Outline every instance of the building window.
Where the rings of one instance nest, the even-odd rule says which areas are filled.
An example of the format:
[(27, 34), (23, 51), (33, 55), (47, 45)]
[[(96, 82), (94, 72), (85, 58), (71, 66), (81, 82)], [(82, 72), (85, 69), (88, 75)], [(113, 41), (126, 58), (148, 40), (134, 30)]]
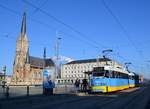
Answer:
[(41, 73), (39, 72), (38, 76), (39, 74), (39, 78), (41, 78)]
[(79, 73), (78, 76), (79, 77), (80, 77)]
[(70, 81), (73, 83), (73, 80)]

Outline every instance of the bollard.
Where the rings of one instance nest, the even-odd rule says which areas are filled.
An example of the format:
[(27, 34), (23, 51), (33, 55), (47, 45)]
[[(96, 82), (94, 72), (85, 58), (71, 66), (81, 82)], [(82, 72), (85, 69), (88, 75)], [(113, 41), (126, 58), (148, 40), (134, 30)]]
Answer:
[(46, 95), (46, 90), (43, 86), (43, 95)]
[(27, 85), (27, 96), (29, 96), (29, 85)]
[(66, 94), (68, 90), (67, 89), (67, 85), (65, 85), (65, 92)]
[(6, 86), (2, 85), (3, 93), (5, 93), (5, 87)]
[(9, 98), (9, 86), (7, 86), (6, 89), (6, 98)]

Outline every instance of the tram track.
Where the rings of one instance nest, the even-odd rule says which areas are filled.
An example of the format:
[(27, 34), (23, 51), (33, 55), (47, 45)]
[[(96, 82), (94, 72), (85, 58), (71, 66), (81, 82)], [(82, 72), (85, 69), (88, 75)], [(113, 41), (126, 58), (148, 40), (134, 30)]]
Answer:
[[(99, 102), (104, 102), (110, 99), (109, 97), (105, 97), (93, 96), (89, 96), (87, 97), (83, 97), (79, 99), (80, 98), (71, 100), (67, 100), (60, 102), (54, 103), (45, 105), (44, 108), (45, 109), (49, 109), (47, 108), (51, 107), (51, 109), (62, 109), (62, 107), (65, 108), (76, 109), (78, 106), (78, 109), (87, 109), (88, 106), (87, 105), (89, 105), (93, 104), (93, 103), (98, 101)], [(35, 109), (39, 109), (41, 108), (37, 108)], [(85, 104), (85, 105), (81, 105), (84, 104)], [(43, 109), (43, 106), (42, 107)]]
[[(112, 107), (116, 109), (129, 109), (128, 104), (134, 104), (134, 102), (132, 103), (133, 100), (135, 100), (137, 101), (140, 96), (139, 96), (142, 92), (143, 94), (145, 90), (148, 90), (144, 88), (139, 88), (141, 89), (131, 92), (124, 93), (120, 92), (119, 92), (104, 94), (88, 95), (88, 94), (84, 96), (73, 96), (75, 95), (67, 96), (55, 96), (43, 98), (43, 101), (42, 98), (40, 102), (39, 100), (36, 102), (32, 102), (28, 104), (27, 103), (23, 105), (18, 105), (16, 108), (15, 106), (10, 107), (13, 109), (15, 107), (15, 109), (49, 109), (63, 109), (61, 108), (74, 109), (108, 109), (112, 108)], [(24, 108), (21, 107), (23, 106)], [(8, 108), (3, 108), (6, 109)], [(141, 97), (142, 99), (142, 96)]]
[[(96, 98), (94, 94), (94, 98), (90, 99), (90, 97), (86, 97), (88, 98), (86, 100), (85, 98), (81, 100), (73, 101), (66, 102), (63, 104), (60, 105), (62, 106), (56, 106), (55, 109), (62, 109), (59, 107), (63, 107), (70, 108), (68, 107), (70, 106), (77, 105), (79, 104), (81, 106), (79, 107), (77, 108), (80, 109), (93, 109), (93, 107), (96, 108), (103, 107), (107, 105), (112, 103), (118, 99), (118, 97), (109, 97), (111, 96), (109, 93), (107, 97), (107, 94), (101, 94), (104, 95), (105, 96), (101, 96), (100, 94), (100, 98), (99, 96), (97, 97)], [(82, 107), (80, 104), (84, 104), (86, 105), (82, 105)], [(74, 109), (74, 107), (70, 107), (71, 108), (72, 109)], [(66, 103), (67, 105), (67, 106), (65, 105)]]
[[(145, 102), (143, 98), (143, 96), (148, 96), (149, 95), (150, 87), (145, 88), (147, 89), (141, 91), (141, 92), (134, 95), (133, 97), (129, 98), (127, 102), (118, 108), (116, 109), (130, 109), (135, 107), (136, 109), (140, 108), (138, 109), (145, 109), (146, 105), (145, 103), (145, 105), (141, 103), (144, 101)], [(149, 97), (145, 97), (145, 100), (148, 101)], [(141, 106), (143, 107), (138, 107)], [(140, 104), (139, 102), (140, 100)]]
[[(115, 102), (117, 101), (115, 100), (122, 100), (122, 97), (126, 97), (126, 96), (125, 92), (124, 94), (118, 93), (117, 92), (114, 94), (119, 96), (117, 97), (111, 97), (111, 94), (104, 94), (100, 95), (86, 96), (80, 97), (80, 95), (77, 99), (76, 97), (74, 98), (75, 97), (72, 98), (54, 102), (49, 103), (47, 102), (41, 105), (33, 106), (32, 105), (32, 109), (40, 109), (42, 108), (47, 109), (51, 107), (51, 109), (61, 109), (63, 108), (61, 107), (66, 108), (70, 109), (68, 108), (74, 109), (78, 108), (79, 109), (89, 109), (98, 108), (102, 108)], [(126, 94), (129, 96), (131, 96), (136, 95), (137, 91), (135, 91), (131, 93)], [(23, 109), (28, 109), (26, 108), (20, 108)], [(140, 93), (140, 92), (141, 91), (137, 92)], [(121, 109), (119, 108), (118, 108), (116, 109)], [(82, 105), (83, 104), (85, 105)]]
[(108, 108), (113, 107), (115, 109), (129, 109), (128, 106), (130, 103), (134, 102), (134, 99), (139, 96), (139, 94), (143, 93), (146, 89), (141, 89), (143, 90), (139, 90), (131, 93), (120, 95), (121, 96), (113, 100), (108, 100), (110, 101), (103, 103), (105, 104), (95, 106), (94, 108), (96, 108), (99, 109), (97, 108), (104, 109), (110, 109)]

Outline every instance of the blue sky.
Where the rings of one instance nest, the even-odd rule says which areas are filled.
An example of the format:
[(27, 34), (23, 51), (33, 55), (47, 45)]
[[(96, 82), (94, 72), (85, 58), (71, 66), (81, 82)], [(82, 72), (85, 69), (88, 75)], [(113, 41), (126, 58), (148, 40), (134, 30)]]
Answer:
[(19, 35), (21, 26), (22, 15), (25, 9), (27, 13), (27, 35), (30, 42), (30, 55), (41, 57), (43, 56), (43, 48), (47, 46), (47, 55), (50, 57), (54, 56), (54, 47), (56, 40), (56, 31), (60, 31), (59, 32), (61, 38), (60, 49), (60, 55), (66, 56), (75, 59), (80, 59), (95, 58), (99, 55), (101, 55), (102, 50), (110, 48), (114, 51), (108, 56), (122, 63), (128, 62), (132, 62), (132, 66), (131, 64), (129, 68), (137, 72), (143, 73), (146, 77), (150, 77), (150, 63), (146, 62), (146, 61), (150, 60), (149, 56), (150, 52), (150, 30), (149, 32), (150, 26), (150, 12), (150, 0), (105, 0), (106, 5), (109, 7), (119, 22), (119, 24), (116, 20), (108, 10), (102, 1), (103, 0), (38, 0), (24, 0), (31, 3), (45, 11), (49, 14), (55, 17), (64, 23), (72, 27), (80, 33), (80, 34), (74, 31), (62, 24), (58, 22), (51, 17), (42, 13), (41, 11), (37, 10), (30, 5), (27, 4), (21, 0), (1, 0), (0, 3), (0, 53), (0, 68), (2, 69), (3, 65), (7, 65), (7, 73), (11, 74), (12, 70), (13, 62), (15, 54), (16, 40)]

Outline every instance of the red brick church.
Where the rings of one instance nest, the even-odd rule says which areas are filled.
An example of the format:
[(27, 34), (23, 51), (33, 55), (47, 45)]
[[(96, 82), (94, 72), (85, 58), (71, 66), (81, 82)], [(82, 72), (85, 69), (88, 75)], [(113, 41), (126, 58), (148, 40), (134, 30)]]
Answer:
[(42, 58), (31, 56), (30, 57), (29, 50), (29, 46), (28, 39), (26, 33), (26, 13), (24, 13), (22, 22), (21, 31), (16, 43), (16, 53), (13, 66), (13, 74), (11, 82), (11, 84), (42, 84), (43, 73), (42, 75), (43, 68), (47, 67), (48, 68), (53, 71), (55, 70), (55, 65), (51, 58)]

